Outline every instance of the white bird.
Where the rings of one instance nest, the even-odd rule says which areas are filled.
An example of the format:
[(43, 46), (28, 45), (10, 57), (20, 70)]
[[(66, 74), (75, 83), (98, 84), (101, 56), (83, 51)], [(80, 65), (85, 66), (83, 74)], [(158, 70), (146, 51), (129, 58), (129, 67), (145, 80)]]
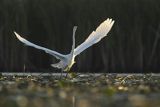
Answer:
[(106, 36), (107, 36), (108, 33), (112, 27), (114, 23), (114, 20), (108, 18), (107, 20), (106, 20), (98, 26), (96, 30), (92, 32), (86, 40), (81, 44), (75, 48), (75, 34), (77, 27), (78, 26), (74, 26), (73, 31), (73, 40), (72, 49), (70, 53), (66, 55), (61, 54), (55, 51), (48, 49), (44, 47), (39, 46), (30, 42), (27, 40), (23, 38), (18, 34), (15, 31), (14, 33), (18, 39), (26, 45), (29, 46), (42, 50), (51, 55), (55, 57), (60, 60), (59, 62), (55, 64), (51, 64), (51, 66), (62, 70), (63, 71), (69, 71), (72, 66), (75, 62), (75, 57), (81, 53), (83, 51), (94, 44), (98, 42), (103, 38)]

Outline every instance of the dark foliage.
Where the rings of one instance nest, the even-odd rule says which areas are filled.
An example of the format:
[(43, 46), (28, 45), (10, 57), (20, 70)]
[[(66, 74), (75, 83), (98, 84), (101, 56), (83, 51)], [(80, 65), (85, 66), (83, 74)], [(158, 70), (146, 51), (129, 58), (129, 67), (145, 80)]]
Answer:
[(160, 0), (1, 0), (0, 3), (0, 67), (1, 71), (10, 72), (12, 71), (17, 72), (27, 71), (31, 72), (35, 71), (38, 72), (43, 72), (56, 71), (54, 68), (50, 67), (50, 64), (57, 61), (55, 59), (43, 52), (32, 48), (26, 47), (16, 39), (13, 33), (14, 30), (20, 34), (27, 39), (37, 44), (57, 51), (63, 53), (69, 53), (72, 44), (72, 29), (74, 25), (78, 25), (78, 30), (76, 34), (76, 45), (78, 45), (85, 40), (88, 35), (103, 21), (107, 18), (113, 18), (116, 22), (108, 36), (99, 43), (90, 48), (77, 57), (77, 62), (72, 70), (79, 72), (159, 72), (160, 56), (160, 43), (159, 39), (160, 33)]

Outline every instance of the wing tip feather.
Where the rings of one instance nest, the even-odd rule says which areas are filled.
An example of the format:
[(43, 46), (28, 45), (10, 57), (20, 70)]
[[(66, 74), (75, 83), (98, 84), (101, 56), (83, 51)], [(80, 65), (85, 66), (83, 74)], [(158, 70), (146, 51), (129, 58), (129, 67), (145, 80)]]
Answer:
[(23, 39), (18, 33), (14, 31), (14, 33), (19, 40), (22, 41), (23, 41)]

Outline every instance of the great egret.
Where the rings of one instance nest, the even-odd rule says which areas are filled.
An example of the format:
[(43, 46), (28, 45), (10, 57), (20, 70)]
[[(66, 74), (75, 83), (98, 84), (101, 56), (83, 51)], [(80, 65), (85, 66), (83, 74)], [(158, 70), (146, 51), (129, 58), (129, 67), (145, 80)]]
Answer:
[(106, 36), (107, 36), (108, 33), (112, 27), (114, 23), (114, 20), (108, 18), (107, 20), (106, 20), (98, 26), (96, 30), (92, 32), (86, 40), (76, 48), (75, 47), (75, 34), (77, 27), (78, 26), (74, 26), (73, 31), (73, 40), (72, 49), (70, 53), (66, 55), (61, 54), (55, 51), (48, 49), (44, 47), (39, 46), (30, 42), (27, 40), (23, 38), (18, 34), (15, 31), (14, 33), (18, 39), (26, 45), (29, 46), (42, 50), (51, 55), (55, 57), (60, 60), (59, 62), (55, 64), (51, 64), (51, 66), (62, 70), (63, 71), (69, 71), (72, 66), (75, 62), (75, 57), (78, 55), (83, 51), (94, 44), (98, 42), (103, 38)]

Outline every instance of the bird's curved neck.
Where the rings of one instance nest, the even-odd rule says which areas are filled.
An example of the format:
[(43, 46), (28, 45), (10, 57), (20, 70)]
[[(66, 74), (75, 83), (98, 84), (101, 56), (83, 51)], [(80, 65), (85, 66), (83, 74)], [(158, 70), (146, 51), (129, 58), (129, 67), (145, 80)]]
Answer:
[(72, 44), (72, 49), (70, 54), (73, 56), (75, 47), (75, 34), (77, 27), (78, 26), (74, 26), (73, 29)]
[(73, 34), (72, 41), (73, 39), (72, 43), (73, 41), (72, 45), (72, 49), (70, 53), (70, 54), (67, 55), (68, 63), (65, 69), (63, 70), (66, 71), (70, 70), (70, 69), (75, 62), (74, 59), (75, 57), (74, 53), (75, 47), (75, 34), (77, 27), (78, 26), (74, 26), (73, 29)]

